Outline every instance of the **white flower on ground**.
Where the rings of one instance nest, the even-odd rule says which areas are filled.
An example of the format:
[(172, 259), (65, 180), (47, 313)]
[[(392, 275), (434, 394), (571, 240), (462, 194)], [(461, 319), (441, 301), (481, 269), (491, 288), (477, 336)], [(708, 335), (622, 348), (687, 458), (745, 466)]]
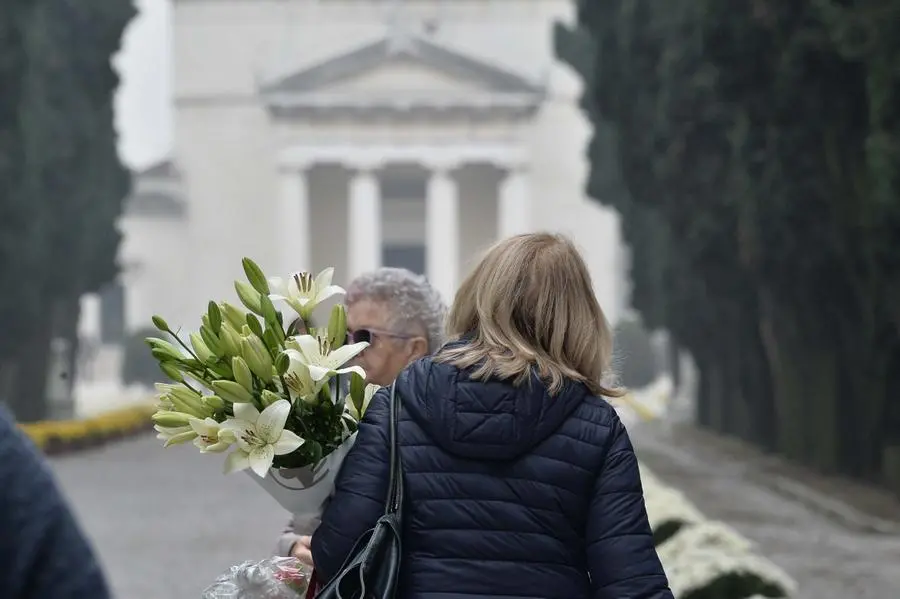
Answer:
[(677, 555), (694, 548), (720, 549), (724, 551), (741, 552), (747, 552), (753, 549), (753, 544), (735, 530), (720, 522), (707, 521), (682, 527), (675, 535), (661, 544), (657, 549), (659, 555), (662, 560), (672, 562)]
[(238, 448), (227, 457), (225, 467), (226, 474), (249, 468), (259, 476), (264, 477), (272, 466), (275, 456), (290, 454), (303, 444), (304, 440), (291, 431), (284, 428), (291, 409), (291, 404), (286, 400), (280, 400), (268, 406), (261, 414), (251, 403), (234, 404), (234, 419), (230, 419), (221, 425), (223, 429), (230, 431), (235, 437)]
[(220, 453), (226, 451), (236, 440), (234, 433), (231, 430), (223, 429), (221, 424), (212, 418), (199, 419), (195, 418), (190, 421), (190, 428), (195, 432), (197, 436), (194, 440), (194, 445), (203, 453)]
[(644, 490), (646, 507), (652, 530), (656, 531), (664, 525), (688, 525), (702, 522), (704, 518), (694, 505), (688, 501), (684, 495), (673, 488), (650, 484)]
[(291, 363), (287, 373), (293, 372), (300, 365), (308, 369), (310, 378), (317, 383), (336, 374), (346, 374), (354, 372), (365, 378), (365, 373), (360, 366), (343, 367), (347, 363), (364, 350), (369, 344), (364, 342), (343, 346), (332, 351), (327, 338), (308, 335), (301, 335), (293, 338), (286, 343), (288, 349), (284, 352), (289, 358)]
[(690, 547), (670, 560), (662, 562), (669, 581), (674, 597), (689, 597), (695, 593), (702, 594), (703, 590), (713, 587), (719, 580), (729, 579), (729, 588), (736, 589), (741, 596), (751, 596), (755, 594), (764, 594), (770, 596), (792, 597), (797, 591), (797, 583), (782, 570), (765, 558), (746, 552), (709, 547)]
[(317, 305), (334, 296), (344, 294), (345, 290), (341, 287), (331, 284), (334, 268), (326, 268), (313, 278), (312, 274), (307, 272), (296, 273), (286, 280), (281, 278), (270, 278), (268, 282), (270, 290), (269, 298), (273, 301), (284, 301), (303, 318), (307, 319)]

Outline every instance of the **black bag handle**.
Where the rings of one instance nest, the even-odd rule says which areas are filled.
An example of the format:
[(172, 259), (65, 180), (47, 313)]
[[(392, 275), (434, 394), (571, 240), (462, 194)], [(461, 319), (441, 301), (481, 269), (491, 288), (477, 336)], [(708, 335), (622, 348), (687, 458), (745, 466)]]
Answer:
[(401, 460), (400, 456), (398, 427), (401, 401), (397, 396), (396, 389), (396, 383), (392, 383), (390, 390), (389, 444), (390, 449), (389, 468), (389, 482), (385, 505), (385, 515), (391, 515), (399, 512), (402, 504), (404, 491)]

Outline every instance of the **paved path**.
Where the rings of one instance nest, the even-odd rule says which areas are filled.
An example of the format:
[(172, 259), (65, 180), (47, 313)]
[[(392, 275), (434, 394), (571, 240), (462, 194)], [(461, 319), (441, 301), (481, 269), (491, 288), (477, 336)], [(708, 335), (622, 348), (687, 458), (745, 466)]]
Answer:
[[(191, 446), (162, 449), (151, 436), (52, 461), (56, 473), (97, 549), (118, 599), (192, 599), (232, 563), (268, 556), (286, 519), (284, 511), (245, 475), (221, 475), (222, 456), (201, 456)], [(643, 461), (664, 480), (683, 489), (707, 516), (728, 522), (759, 544), (763, 553), (788, 571), (802, 585), (798, 599), (900, 599), (900, 530), (879, 533), (853, 511), (842, 515), (789, 496), (775, 489), (773, 474), (770, 462), (686, 427), (630, 426)], [(796, 487), (811, 488), (801, 476), (792, 478)]]
[(198, 599), (203, 589), (230, 566), (247, 559), (260, 559), (271, 555), (278, 535), (287, 518), (286, 513), (245, 474), (221, 475), (223, 456), (201, 455), (191, 446), (163, 449), (152, 435), (52, 461), (53, 467), (83, 526), (95, 544), (117, 599)]
[(682, 489), (706, 516), (729, 523), (758, 545), (760, 552), (787, 571), (800, 585), (799, 599), (900, 599), (900, 503), (879, 492), (843, 480), (840, 490), (835, 483), (762, 455), (739, 444), (718, 439), (687, 426), (653, 425), (630, 426), (641, 460), (666, 482)]

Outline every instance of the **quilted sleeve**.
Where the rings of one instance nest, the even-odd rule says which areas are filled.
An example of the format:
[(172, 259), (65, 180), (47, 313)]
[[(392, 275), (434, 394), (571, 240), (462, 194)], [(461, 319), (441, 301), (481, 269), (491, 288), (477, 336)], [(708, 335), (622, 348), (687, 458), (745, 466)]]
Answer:
[(103, 575), (91, 549), (57, 487), (47, 464), (0, 405), (0, 490), (0, 556), (0, 597), (26, 599), (107, 599), (109, 594)]
[(321, 524), (313, 535), (311, 549), (317, 573), (324, 583), (335, 576), (359, 537), (374, 526), (384, 511), (389, 475), (389, 415), (390, 397), (388, 388), (382, 388), (374, 396), (359, 426), (357, 440), (345, 459), (337, 478), (334, 495), (324, 511)]
[(615, 415), (610, 432), (609, 448), (601, 471), (594, 485), (586, 529), (587, 560), (592, 586), (592, 594), (595, 599), (673, 599), (666, 576), (656, 552), (646, 511), (636, 456), (625, 428)]

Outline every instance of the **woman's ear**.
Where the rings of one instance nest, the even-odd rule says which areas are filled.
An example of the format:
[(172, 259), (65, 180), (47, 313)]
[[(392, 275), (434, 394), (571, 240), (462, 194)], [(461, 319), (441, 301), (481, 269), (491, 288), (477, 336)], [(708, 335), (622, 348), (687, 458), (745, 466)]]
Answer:
[(410, 357), (409, 362), (412, 362), (428, 355), (428, 343), (426, 339), (422, 337), (416, 337), (409, 340), (410, 346)]

